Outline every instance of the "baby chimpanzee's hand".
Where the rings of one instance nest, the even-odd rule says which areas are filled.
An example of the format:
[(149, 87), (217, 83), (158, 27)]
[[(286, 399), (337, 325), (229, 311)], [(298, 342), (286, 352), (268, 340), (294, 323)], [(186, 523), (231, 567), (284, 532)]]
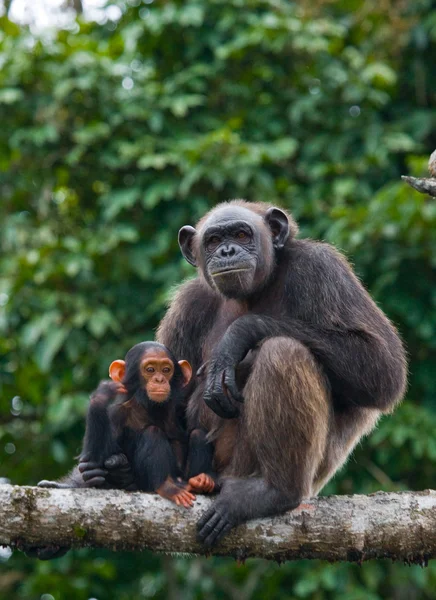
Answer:
[(78, 468), (82, 475), (86, 487), (98, 487), (122, 489), (131, 491), (136, 490), (133, 474), (127, 458), (124, 454), (120, 453), (111, 456), (105, 461), (103, 466), (94, 462), (90, 462), (89, 455), (86, 454), (81, 456)]

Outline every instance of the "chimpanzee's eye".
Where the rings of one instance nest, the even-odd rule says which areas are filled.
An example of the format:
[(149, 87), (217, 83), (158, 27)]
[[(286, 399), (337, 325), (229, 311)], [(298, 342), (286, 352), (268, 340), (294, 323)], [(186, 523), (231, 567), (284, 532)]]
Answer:
[(156, 370), (152, 367), (150, 366), (146, 368), (146, 370), (148, 373), (152, 373)]
[(239, 231), (237, 235), (238, 239), (241, 239), (242, 240), (246, 238), (247, 236), (247, 235), (244, 231), (240, 230), (242, 231)]
[(168, 373), (170, 372), (170, 368), (168, 367), (164, 367), (162, 370), (162, 372), (167, 374)]
[(207, 239), (206, 246), (209, 251), (213, 251), (217, 248), (221, 241), (221, 238), (217, 235), (213, 235)]

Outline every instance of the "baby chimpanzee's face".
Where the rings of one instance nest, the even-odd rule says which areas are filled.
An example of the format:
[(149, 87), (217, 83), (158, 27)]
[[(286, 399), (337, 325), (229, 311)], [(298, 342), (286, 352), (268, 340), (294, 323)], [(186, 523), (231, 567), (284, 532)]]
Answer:
[(134, 396), (139, 403), (149, 409), (149, 402), (162, 404), (171, 399), (177, 400), (183, 389), (190, 381), (192, 376), (192, 368), (188, 361), (184, 360), (176, 362), (171, 352), (162, 344), (155, 342), (142, 342), (132, 347), (128, 352), (125, 360), (118, 359), (112, 362), (109, 368), (109, 374), (112, 380), (121, 384), (123, 389), (119, 391), (127, 394), (128, 399)]
[(146, 393), (151, 401), (159, 403), (166, 402), (170, 396), (171, 390), (170, 382), (174, 374), (174, 364), (163, 349), (155, 348), (145, 351), (141, 359), (140, 366), (140, 373)]

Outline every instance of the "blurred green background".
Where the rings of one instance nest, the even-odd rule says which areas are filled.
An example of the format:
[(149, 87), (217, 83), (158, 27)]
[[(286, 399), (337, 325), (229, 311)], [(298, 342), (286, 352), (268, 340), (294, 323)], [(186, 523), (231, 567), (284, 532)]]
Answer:
[[(41, 32), (12, 22), (3, 11), (0, 26), (0, 475), (17, 484), (35, 484), (39, 479), (58, 477), (72, 467), (83, 433), (88, 394), (106, 374), (109, 362), (140, 340), (152, 338), (172, 287), (194, 271), (179, 255), (176, 232), (183, 224), (191, 224), (216, 202), (235, 197), (274, 202), (291, 210), (300, 223), (302, 235), (328, 240), (344, 251), (377, 301), (399, 327), (410, 353), (410, 385), (406, 402), (363, 443), (324, 493), (367, 493), (378, 490), (419, 490), (435, 486), (436, 450), (436, 201), (415, 192), (400, 181), (400, 174), (425, 175), (428, 156), (436, 146), (436, 4), (431, 0), (361, 0), (289, 2), (285, 0), (127, 0), (114, 2), (98, 24), (81, 15), (62, 29)], [(5, 550), (0, 554), (0, 598), (55, 600), (163, 598), (358, 600), (416, 600), (436, 598), (436, 560), (425, 569), (380, 561), (358, 565), (303, 561), (283, 565), (251, 560), (239, 567), (230, 559), (169, 558), (145, 553), (112, 553), (108, 551), (76, 551), (47, 564)]]

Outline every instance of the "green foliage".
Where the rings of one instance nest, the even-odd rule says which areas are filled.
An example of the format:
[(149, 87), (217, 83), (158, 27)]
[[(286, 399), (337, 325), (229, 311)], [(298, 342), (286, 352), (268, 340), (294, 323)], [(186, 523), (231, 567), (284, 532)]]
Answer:
[[(101, 25), (80, 21), (75, 29), (39, 39), (1, 16), (0, 27), (0, 474), (21, 485), (59, 476), (72, 466), (81, 439), (88, 392), (107, 374), (107, 365), (137, 341), (152, 338), (172, 287), (193, 272), (178, 254), (177, 228), (194, 221), (218, 201), (236, 197), (274, 202), (290, 209), (300, 222), (302, 234), (329, 240), (346, 252), (375, 298), (397, 324), (406, 341), (411, 359), (408, 401), (367, 440), (326, 491), (343, 493), (434, 487), (436, 413), (434, 407), (436, 344), (436, 204), (400, 183), (400, 174), (425, 175), (426, 158), (436, 145), (435, 18), (431, 0), (314, 3), (262, 0), (195, 0), (159, 2), (132, 0), (120, 3), (122, 20)], [(183, 598), (298, 598), (336, 600), (434, 598), (436, 566), (424, 570), (378, 562), (360, 566), (301, 562), (281, 566), (251, 560), (239, 568), (231, 560), (165, 559), (150, 554), (79, 551), (51, 563), (36, 563), (15, 552), (0, 573), (0, 598), (84, 599), (167, 598), (173, 585), (183, 587)]]

